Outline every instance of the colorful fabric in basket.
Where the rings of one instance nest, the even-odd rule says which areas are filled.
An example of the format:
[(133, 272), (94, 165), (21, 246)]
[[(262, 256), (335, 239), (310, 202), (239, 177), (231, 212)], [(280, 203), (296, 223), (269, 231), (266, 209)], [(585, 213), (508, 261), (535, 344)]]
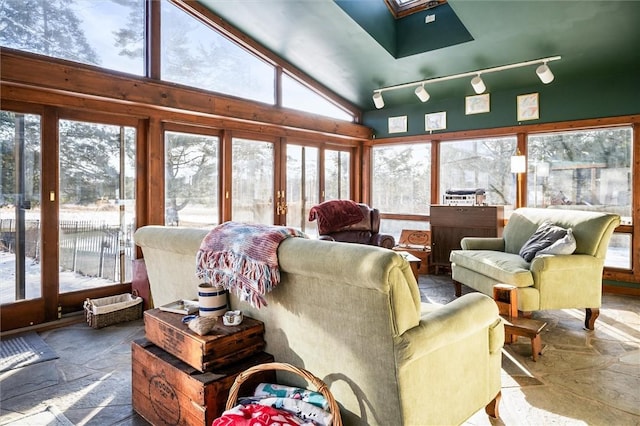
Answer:
[(306, 422), (298, 418), (294, 415), (284, 410), (277, 409), (272, 407), (258, 404), (250, 404), (248, 405), (238, 405), (231, 409), (226, 411), (218, 418), (213, 421), (212, 426), (271, 426), (275, 425), (284, 426), (313, 426), (313, 422)]
[(284, 410), (310, 425), (319, 426), (331, 426), (333, 417), (331, 413), (310, 403), (297, 399), (292, 398), (266, 397), (249, 397), (239, 398), (238, 403), (246, 406), (253, 404), (265, 405), (280, 410)]
[(323, 409), (327, 410), (329, 406), (327, 401), (321, 393), (301, 388), (269, 383), (261, 383), (256, 388), (254, 392), (254, 396), (261, 397), (268, 397), (289, 398), (298, 399), (307, 402)]

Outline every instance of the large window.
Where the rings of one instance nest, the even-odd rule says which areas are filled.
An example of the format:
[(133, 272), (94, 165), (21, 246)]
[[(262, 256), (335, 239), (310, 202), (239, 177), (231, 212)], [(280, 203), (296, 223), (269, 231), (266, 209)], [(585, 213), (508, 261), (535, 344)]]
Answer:
[(267, 103), (273, 105), (275, 99), (274, 90), (275, 68), (266, 63), (219, 33), (165, 0), (162, 4), (162, 32), (161, 73), (162, 79), (225, 94)]
[(165, 135), (165, 224), (175, 226), (205, 227), (219, 224), (219, 138), (215, 136), (209, 136), (167, 131)]
[(286, 74), (282, 74), (282, 106), (286, 107), (314, 113), (341, 120), (353, 121), (353, 116), (322, 97), (318, 94)]
[[(528, 207), (547, 207), (617, 213), (622, 217), (622, 224), (632, 225), (632, 175), (631, 160), (633, 156), (632, 127), (612, 128), (530, 135), (528, 139)], [(605, 265), (627, 269), (631, 269), (631, 234), (616, 234), (612, 237), (607, 254)]]
[(310, 208), (319, 203), (319, 148), (289, 144), (287, 146), (286, 174), (287, 178), (286, 193), (286, 203), (287, 225), (294, 227), (312, 235), (317, 234), (317, 221), (308, 221)]
[(350, 152), (331, 150), (325, 150), (325, 183), (324, 200), (341, 199), (351, 199), (350, 180)]
[(274, 203), (273, 199), (274, 189), (274, 144), (270, 142), (238, 138), (232, 138), (232, 220), (240, 222), (248, 222), (264, 224), (274, 224)]
[(515, 205), (516, 189), (515, 177), (510, 171), (510, 158), (516, 150), (516, 137), (505, 137), (503, 138), (491, 138), (446, 142), (441, 143), (439, 168), (440, 174), (440, 197), (448, 190), (465, 189), (485, 189), (486, 203), (492, 205)]
[(40, 116), (1, 111), (0, 116), (0, 303), (10, 303), (17, 300), (37, 298), (41, 296), (41, 199), (41, 127)]
[[(373, 147), (372, 204), (383, 213), (400, 214), (429, 214), (431, 194), (431, 143), (422, 143), (418, 144), (408, 144)], [(381, 223), (381, 232), (391, 234), (398, 238), (403, 229), (427, 229), (427, 223), (413, 221), (384, 219)]]
[(4, 0), (0, 8), (0, 19), (2, 26), (0, 33), (0, 45), (25, 51), (139, 75), (144, 74), (144, 9), (145, 0), (50, 0), (44, 1)]
[(59, 145), (59, 257), (60, 293), (91, 288), (114, 283), (124, 283), (131, 280), (131, 261), (133, 257), (133, 233), (135, 229), (135, 147), (136, 133), (134, 128), (128, 127), (67, 120), (60, 120), (59, 125), (60, 140)]

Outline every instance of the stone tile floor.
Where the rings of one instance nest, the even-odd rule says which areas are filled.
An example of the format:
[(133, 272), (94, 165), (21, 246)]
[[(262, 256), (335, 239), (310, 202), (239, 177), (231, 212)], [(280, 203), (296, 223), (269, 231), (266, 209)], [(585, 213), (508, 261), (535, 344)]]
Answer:
[[(549, 323), (542, 333), (543, 355), (534, 363), (531, 358), (531, 347), (528, 339), (520, 337), (517, 342), (506, 346), (503, 355), (503, 382), (500, 420), (489, 419), (482, 409), (467, 421), (467, 425), (640, 425), (640, 298), (608, 294), (603, 296), (603, 306), (594, 332), (582, 330), (584, 312), (576, 310), (546, 311), (534, 313), (534, 317)], [(144, 336), (143, 322), (140, 320), (95, 330), (82, 323), (41, 332), (41, 336), (59, 354), (59, 359), (0, 373), (0, 425), (11, 421), (28, 412), (37, 411), (47, 405), (54, 405), (75, 425), (148, 425), (146, 421), (133, 411), (131, 403), (131, 341)], [(454, 298), (452, 281), (445, 275), (419, 277), (422, 300), (445, 304)]]

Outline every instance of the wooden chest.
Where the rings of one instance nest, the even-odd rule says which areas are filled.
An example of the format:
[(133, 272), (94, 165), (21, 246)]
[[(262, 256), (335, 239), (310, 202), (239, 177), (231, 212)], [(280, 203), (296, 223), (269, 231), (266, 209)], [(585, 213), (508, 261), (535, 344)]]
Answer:
[(264, 323), (246, 316), (239, 326), (227, 326), (223, 325), (221, 316), (214, 328), (209, 334), (201, 336), (189, 329), (187, 324), (182, 323), (182, 315), (163, 311), (156, 309), (144, 311), (145, 333), (147, 339), (161, 348), (202, 372), (227, 365), (249, 357), (262, 351), (266, 345), (264, 338)]
[[(273, 356), (264, 352), (260, 352), (238, 363), (218, 369), (213, 372), (201, 373), (145, 339), (140, 339), (132, 342), (132, 403), (134, 410), (153, 425), (192, 425), (209, 426), (224, 410), (230, 389), (237, 375), (251, 366), (273, 361)], [(260, 382), (275, 383), (275, 371), (264, 371), (250, 377), (242, 386), (239, 395), (250, 395)]]

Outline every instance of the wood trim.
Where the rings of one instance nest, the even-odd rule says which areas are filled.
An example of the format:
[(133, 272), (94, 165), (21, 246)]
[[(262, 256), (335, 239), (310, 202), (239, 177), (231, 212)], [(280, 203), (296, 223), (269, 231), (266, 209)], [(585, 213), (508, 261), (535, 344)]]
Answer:
[(46, 107), (42, 119), (42, 158), (41, 171), (42, 175), (41, 194), (41, 237), (42, 241), (41, 256), (41, 285), (42, 291), (41, 296), (44, 302), (42, 309), (45, 321), (52, 321), (58, 318), (57, 308), (59, 304), (59, 200), (60, 196), (59, 185), (60, 180), (59, 165), (59, 137), (58, 112), (56, 108)]
[(615, 294), (640, 297), (640, 287), (635, 288), (631, 287), (622, 286), (608, 285), (604, 284), (603, 287), (603, 293)]
[[(41, 103), (50, 104), (52, 94), (71, 94), (85, 102), (91, 100), (100, 99), (118, 103), (124, 106), (143, 106), (146, 114), (150, 115), (150, 110), (197, 115), (228, 120), (237, 123), (250, 123), (264, 126), (295, 130), (302, 133), (317, 133), (337, 138), (368, 139), (372, 138), (372, 129), (358, 124), (336, 120), (300, 111), (267, 105), (257, 102), (240, 99), (175, 84), (162, 82), (140, 77), (128, 76), (112, 71), (106, 71), (96, 67), (4, 48), (0, 52), (2, 86), (9, 88), (24, 87), (37, 88), (41, 93)], [(3, 95), (12, 100), (16, 93), (3, 87)]]
[[(603, 127), (610, 127), (640, 124), (640, 114), (622, 116), (557, 122), (495, 128), (471, 130), (454, 132), (448, 132), (438, 133), (437, 138), (444, 141), (494, 137), (500, 137), (517, 135), (518, 133), (535, 134), (546, 133), (556, 131), (567, 131), (593, 129)], [(368, 143), (373, 145), (427, 142), (432, 140), (433, 135), (415, 135), (399, 137), (371, 139)]]

